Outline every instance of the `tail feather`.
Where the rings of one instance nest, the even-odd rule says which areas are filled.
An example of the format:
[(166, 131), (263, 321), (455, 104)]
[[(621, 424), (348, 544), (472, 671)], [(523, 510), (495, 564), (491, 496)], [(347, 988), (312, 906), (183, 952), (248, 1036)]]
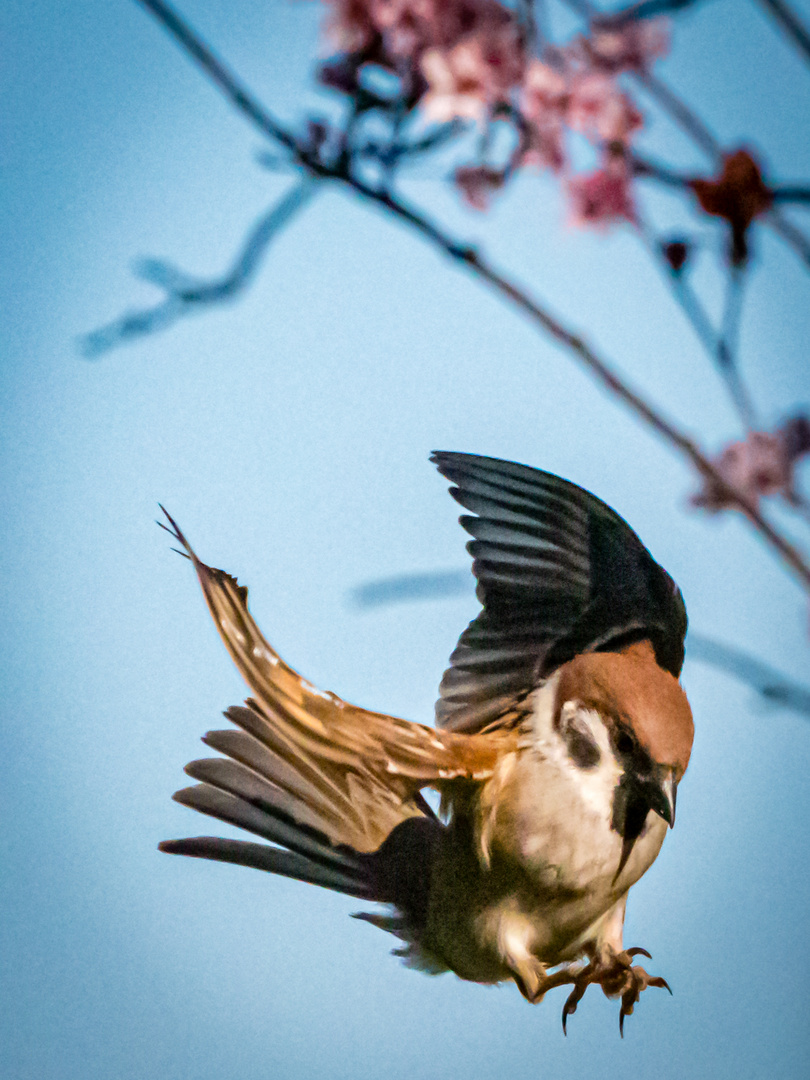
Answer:
[(321, 815), (338, 821), (338, 817), (329, 799), (322, 795), (318, 788), (303, 777), (300, 773), (262, 743), (245, 731), (219, 730), (207, 732), (202, 741), (211, 748), (241, 763), (260, 775), (271, 779), (272, 783), (284, 791), (296, 802), (311, 807)]
[(294, 823), (302, 829), (312, 829), (320, 838), (326, 835), (322, 826), (323, 816), (315, 809), (237, 761), (220, 758), (211, 758), (194, 761), (186, 765), (185, 772), (194, 779), (240, 798), (272, 816)]
[(327, 762), (317, 759), (300, 746), (290, 742), (259, 713), (250, 708), (234, 706), (229, 708), (224, 715), (245, 732), (260, 742), (271, 754), (260, 771), (270, 779), (294, 793), (300, 792), (302, 800), (309, 801), (310, 794), (339, 818), (344, 828), (351, 827), (358, 833), (364, 832), (364, 823), (346, 788), (344, 777)]
[(350, 763), (321, 755), (297, 741), (286, 738), (283, 721), (276, 726), (273, 721), (280, 706), (275, 702), (258, 703), (249, 698), (247, 707), (231, 707), (224, 714), (271, 752), (269, 757), (253, 759), (262, 774), (275, 785), (282, 787), (302, 803), (319, 814), (318, 826), (334, 843), (350, 845), (360, 851), (374, 851), (395, 826), (409, 817), (422, 817), (423, 811), (412, 794), (407, 799), (391, 787), (397, 777), (358, 761)]
[(358, 875), (332, 867), (316, 864), (295, 852), (252, 842), (212, 837), (196, 837), (179, 840), (164, 841), (159, 844), (159, 849), (164, 852), (247, 866), (326, 888), (365, 900), (376, 900), (373, 884)]
[(175, 800), (202, 813), (243, 829), (290, 850), (307, 859), (323, 865), (360, 870), (360, 865), (351, 849), (338, 850), (333, 847), (326, 836), (291, 820), (287, 814), (250, 792), (243, 797), (205, 782), (176, 792), (174, 796)]

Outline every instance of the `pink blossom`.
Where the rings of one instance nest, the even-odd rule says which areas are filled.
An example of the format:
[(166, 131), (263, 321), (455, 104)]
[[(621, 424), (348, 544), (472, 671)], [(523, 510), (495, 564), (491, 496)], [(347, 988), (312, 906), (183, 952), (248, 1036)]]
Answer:
[(504, 176), (502, 171), (493, 169), (486, 166), (464, 166), (457, 169), (454, 176), (454, 180), (464, 199), (473, 209), (484, 211), (488, 209), (492, 196), (503, 186)]
[(434, 11), (433, 22), (433, 44), (446, 49), (452, 47), (469, 35), (482, 32), (487, 33), (508, 26), (516, 27), (514, 13), (496, 0), (433, 0)]
[(565, 168), (566, 160), (565, 131), (562, 122), (549, 117), (528, 122), (524, 136), (525, 142), (520, 163), (559, 173)]
[(343, 52), (358, 52), (372, 44), (376, 37), (381, 41), (383, 55), (393, 61), (403, 59), (415, 64), (426, 49), (437, 48), (446, 51), (453, 48), (470, 35), (483, 32), (489, 33), (496, 29), (515, 24), (514, 14), (496, 0), (326, 0), (332, 11), (327, 21), (327, 33), (334, 47)]
[(325, 25), (325, 33), (331, 45), (336, 51), (344, 53), (354, 53), (359, 52), (371, 44), (378, 33), (367, 0), (328, 0), (328, 12)]
[(665, 18), (626, 21), (620, 25), (611, 26), (607, 24), (592, 26), (591, 35), (580, 39), (579, 46), (592, 67), (613, 74), (623, 71), (646, 72), (654, 60), (663, 56), (668, 52), (670, 42), (669, 21)]
[(390, 56), (414, 60), (423, 50), (436, 43), (438, 30), (437, 10), (441, 5), (440, 0), (368, 0), (372, 21), (382, 35), (386, 51)]
[(523, 156), (524, 163), (559, 171), (563, 168), (565, 161), (564, 122), (568, 99), (568, 81), (563, 73), (535, 59), (528, 66), (520, 95), (520, 111), (526, 125), (526, 146)]
[(437, 122), (444, 122), (456, 118), (483, 119), (495, 104), (507, 99), (510, 91), (522, 78), (524, 63), (523, 49), (518, 29), (513, 21), (499, 26), (491, 27), (466, 37), (450, 50), (430, 49), (423, 55), (421, 62), (422, 72), (428, 84), (428, 91), (422, 102), (426, 117)]
[(581, 174), (570, 178), (567, 185), (570, 202), (572, 224), (584, 226), (605, 226), (623, 220), (636, 222), (636, 215), (631, 189), (631, 177), (622, 158), (611, 157), (601, 169), (589, 174)]
[(521, 104), (523, 115), (532, 119), (550, 112), (562, 118), (566, 108), (569, 90), (567, 77), (562, 72), (534, 58), (527, 67), (525, 77), (521, 91)]
[[(797, 416), (788, 421), (781, 430), (774, 432), (751, 432), (744, 441), (730, 443), (713, 461), (713, 465), (722, 478), (756, 506), (762, 496), (782, 495), (789, 500), (794, 500), (794, 470), (797, 460), (810, 451), (810, 423), (805, 416)], [(691, 502), (710, 511), (714, 511), (735, 506), (735, 501), (710, 478), (703, 478), (703, 488), (691, 497)]]
[(611, 76), (600, 72), (588, 72), (576, 76), (572, 81), (567, 116), (569, 125), (594, 141), (617, 142), (626, 143), (634, 132), (642, 125), (642, 117), (630, 99), (621, 90)]

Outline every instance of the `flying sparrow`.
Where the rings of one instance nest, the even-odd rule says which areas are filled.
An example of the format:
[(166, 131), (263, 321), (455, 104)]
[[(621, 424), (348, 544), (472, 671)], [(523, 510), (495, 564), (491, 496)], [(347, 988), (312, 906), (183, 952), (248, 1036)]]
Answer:
[[(169, 514), (170, 531), (192, 562), (220, 635), (254, 696), (224, 714), (240, 730), (212, 731), (202, 741), (226, 756), (190, 762), (185, 771), (199, 783), (174, 794), (177, 801), (268, 840), (270, 844), (203, 836), (160, 843), (163, 851), (247, 865), (390, 905), (389, 913), (357, 916), (400, 937), (398, 953), (412, 966), (486, 984), (512, 980), (531, 1003), (558, 985), (573, 986), (563, 1008), (563, 1028), (590, 983), (621, 999), (620, 1029), (646, 986), (670, 987), (632, 962), (643, 949), (623, 949), (622, 933), (628, 889), (650, 868), (675, 817), (675, 793), (689, 761), (693, 737), (692, 713), (679, 682), (687, 621), (681, 592), (619, 515), (586, 490), (551, 474), (507, 461), (440, 451), (432, 459), (469, 515), (462, 516), (482, 610), (462, 634), (440, 686), (435, 728), (365, 710), (315, 688), (283, 662), (261, 634), (247, 608), (247, 590), (226, 573), (202, 564)], [(438, 816), (421, 793), (425, 787), (441, 792)]]

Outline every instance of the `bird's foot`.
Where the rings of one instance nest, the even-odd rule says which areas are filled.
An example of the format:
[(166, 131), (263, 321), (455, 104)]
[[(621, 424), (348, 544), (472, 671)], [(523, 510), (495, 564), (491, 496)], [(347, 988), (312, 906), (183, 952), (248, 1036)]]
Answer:
[(577, 973), (570, 973), (569, 981), (575, 985), (563, 1007), (562, 1023), (565, 1034), (568, 1017), (574, 1013), (588, 986), (592, 984), (600, 985), (605, 995), (610, 998), (621, 997), (621, 1006), (619, 1020), (620, 1033), (623, 1038), (624, 1017), (632, 1014), (642, 991), (649, 986), (664, 988), (672, 992), (666, 980), (659, 976), (650, 976), (644, 968), (632, 963), (634, 956), (641, 955), (652, 958), (646, 950), (636, 947), (616, 953), (612, 951), (606, 956), (594, 958)]

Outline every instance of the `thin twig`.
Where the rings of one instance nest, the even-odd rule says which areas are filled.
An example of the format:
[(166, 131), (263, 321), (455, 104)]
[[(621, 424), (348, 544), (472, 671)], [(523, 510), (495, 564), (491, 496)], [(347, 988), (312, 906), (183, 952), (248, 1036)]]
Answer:
[[(783, 185), (770, 188), (774, 204), (769, 211), (765, 220), (770, 227), (788, 243), (805, 263), (810, 267), (810, 240), (782, 213), (781, 206), (789, 203), (810, 204), (810, 188)], [(673, 170), (665, 165), (634, 153), (631, 159), (634, 176), (642, 180), (650, 180), (668, 187), (684, 190), (691, 190), (694, 177)]]
[(250, 231), (231, 270), (221, 278), (209, 281), (193, 278), (169, 264), (158, 260), (144, 260), (137, 268), (137, 275), (166, 290), (166, 298), (153, 307), (130, 313), (86, 335), (81, 341), (82, 352), (88, 359), (93, 359), (115, 347), (142, 336), (164, 329), (181, 318), (201, 309), (231, 300), (245, 288), (255, 273), (272, 239), (311, 199), (315, 192), (315, 185), (308, 175), (256, 222)]
[(768, 701), (783, 706), (806, 716), (810, 716), (810, 688), (794, 682), (750, 654), (691, 631), (687, 637), (687, 659), (706, 663), (723, 670), (745, 684), (750, 686)]
[(469, 570), (449, 570), (397, 575), (364, 583), (351, 590), (351, 601), (357, 608), (368, 609), (388, 606), (395, 603), (438, 599), (474, 593), (474, 580)]
[(769, 223), (774, 232), (793, 248), (809, 269), (810, 267), (810, 239), (782, 213), (781, 208), (775, 206), (770, 209), (765, 220)]
[[(661, 79), (649, 72), (633, 74), (661, 108), (665, 110), (711, 159), (717, 168), (723, 163), (723, 147), (703, 122)], [(810, 239), (796, 226), (785, 217), (780, 207), (773, 206), (764, 220), (794, 251), (806, 265), (810, 266)]]
[(660, 270), (672, 293), (691, 325), (702, 346), (722, 377), (743, 426), (749, 431), (756, 427), (755, 412), (751, 397), (740, 375), (736, 362), (736, 338), (730, 341), (728, 333), (720, 335), (716, 332), (697, 295), (688, 282), (683, 271), (675, 272), (663, 253), (662, 243), (644, 223), (640, 221), (639, 230), (648, 253)]
[(806, 60), (810, 60), (810, 33), (792, 9), (782, 0), (759, 0), (763, 7), (767, 9), (769, 13), (781, 26), (794, 43), (805, 55)]
[(723, 329), (717, 348), (717, 357), (718, 363), (727, 380), (748, 431), (752, 431), (755, 426), (753, 407), (740, 378), (737, 363), (738, 346), (745, 278), (745, 266), (732, 263), (728, 271), (726, 297), (723, 318)]
[(772, 188), (771, 192), (774, 202), (783, 203), (791, 203), (810, 204), (810, 187), (782, 185)]
[(370, 139), (358, 145), (354, 152), (355, 157), (376, 159), (386, 164), (399, 165), (403, 162), (441, 147), (457, 136), (464, 130), (465, 124), (460, 121), (452, 121), (432, 129), (422, 136), (411, 141), (404, 141), (395, 137), (390, 144), (374, 139)]
[(694, 177), (683, 173), (677, 172), (666, 165), (634, 152), (628, 156), (634, 177), (645, 180), (651, 180), (668, 187), (691, 191)]
[(205, 70), (208, 75), (238, 110), (249, 116), (258, 127), (286, 147), (294, 156), (298, 156), (299, 146), (296, 140), (269, 111), (264, 108), (253, 95), (248, 92), (221, 63), (196, 32), (164, 0), (136, 0), (152, 12), (156, 17), (174, 36), (182, 46)]
[(342, 183), (368, 202), (380, 207), (411, 227), (434, 246), (464, 266), (493, 289), (495, 293), (509, 301), (576, 357), (599, 382), (692, 463), (700, 475), (709, 480), (725, 499), (738, 507), (794, 573), (806, 589), (810, 590), (810, 567), (799, 552), (762, 514), (758, 506), (748, 496), (731, 485), (693, 441), (646, 401), (609, 367), (587, 344), (519, 286), (504, 276), (472, 247), (462, 244), (443, 232), (417, 210), (385, 191), (372, 187), (349, 172), (319, 160), (278, 123), (228, 71), (186, 24), (173, 11), (169, 20), (162, 13), (168, 6), (157, 0), (138, 0), (150, 8), (229, 98), (263, 133), (282, 142), (300, 162), (316, 176)]
[(662, 15), (677, 12), (706, 1), (704, 0), (639, 0), (639, 2), (631, 4), (626, 7), (603, 12), (599, 15), (598, 20), (612, 26), (632, 21), (637, 21)]

